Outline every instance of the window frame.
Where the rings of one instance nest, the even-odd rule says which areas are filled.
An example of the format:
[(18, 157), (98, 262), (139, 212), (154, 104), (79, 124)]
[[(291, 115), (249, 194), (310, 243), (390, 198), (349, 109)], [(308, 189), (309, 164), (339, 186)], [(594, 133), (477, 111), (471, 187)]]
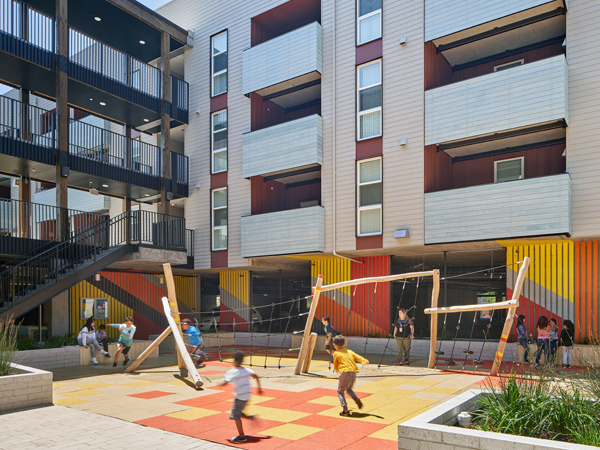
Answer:
[[(519, 157), (511, 158), (510, 158), (499, 160), (494, 161), (494, 183), (500, 183), (520, 180), (525, 178), (524, 175), (524, 169), (525, 171), (524, 162), (524, 156)], [(521, 175), (519, 178), (511, 180), (504, 180), (498, 181), (497, 177), (498, 165), (500, 163), (504, 163), (509, 161), (513, 161), (515, 160), (520, 160), (521, 166)]]
[[(382, 28), (382, 12), (383, 6), (376, 10), (370, 12), (361, 16), (360, 13), (360, 4), (362, 0), (356, 0), (356, 31), (355, 29), (356, 37), (356, 45), (357, 47), (376, 40), (382, 38), (383, 31)], [(362, 42), (360, 42), (360, 27), (361, 21), (374, 15), (379, 13), (379, 25), (380, 33), (378, 37)]]
[[(377, 157), (369, 158), (356, 161), (356, 187), (357, 191), (356, 196), (356, 206), (357, 210), (356, 219), (356, 237), (374, 236), (383, 235), (383, 221), (382, 217), (383, 203), (383, 170), (382, 157), (377, 155)], [(361, 187), (369, 185), (377, 184), (377, 183), (381, 184), (382, 194), (382, 200), (379, 204), (364, 206), (360, 206), (361, 200)], [(360, 227), (361, 211), (374, 210), (379, 209), (379, 232), (361, 233)], [(360, 178), (360, 165), (375, 160), (379, 160), (379, 180), (361, 183)]]
[[(227, 231), (228, 225), (223, 225), (215, 226), (214, 213), (216, 210), (227, 209), (228, 211), (228, 187), (211, 189), (211, 251), (219, 251), (228, 250), (228, 232), (227, 234), (226, 243), (224, 248), (216, 248), (215, 243), (214, 234), (215, 230), (219, 230), (226, 229)], [(227, 203), (225, 206), (215, 208), (214, 196), (216, 191), (226, 191), (226, 195)]]
[[(210, 89), (210, 98), (215, 97), (223, 94), (228, 92), (228, 42), (228, 31), (227, 29), (211, 36), (210, 41), (210, 74), (211, 78)], [(214, 61), (215, 57), (220, 55), (227, 52), (227, 61), (226, 68), (222, 70), (217, 73), (213, 73)], [(217, 94), (215, 94), (214, 89), (215, 85), (214, 81), (216, 77), (223, 74), (226, 74), (226, 87), (224, 91)], [(226, 35), (226, 49), (223, 51), (216, 54), (213, 53), (214, 49), (214, 40), (224, 34)]]
[[(211, 129), (210, 131), (211, 141), (210, 145), (211, 147), (211, 174), (226, 172), (228, 169), (228, 107), (214, 112), (211, 112), (210, 117), (210, 124)], [(214, 146), (215, 142), (214, 138), (216, 133), (214, 127), (214, 116), (223, 112), (227, 113), (226, 114), (226, 125), (225, 130), (219, 130), (218, 132), (227, 131), (227, 146), (223, 149), (219, 149), (215, 152)], [(215, 170), (215, 153), (221, 153), (226, 152), (226, 165), (225, 169), (221, 170)]]
[[(383, 82), (382, 78), (383, 74), (383, 65), (382, 58), (378, 58), (356, 66), (356, 141), (361, 141), (381, 137), (383, 133), (383, 114), (382, 110), (383, 98)], [(381, 86), (382, 93), (380, 106), (360, 112), (360, 94), (362, 91), (377, 86)], [(380, 111), (379, 120), (379, 134), (366, 137), (361, 137), (360, 132), (360, 122), (361, 116), (375, 112), (376, 111)], [(379, 83), (366, 86), (361, 88), (360, 85), (360, 69), (369, 65), (377, 64), (379, 62)]]

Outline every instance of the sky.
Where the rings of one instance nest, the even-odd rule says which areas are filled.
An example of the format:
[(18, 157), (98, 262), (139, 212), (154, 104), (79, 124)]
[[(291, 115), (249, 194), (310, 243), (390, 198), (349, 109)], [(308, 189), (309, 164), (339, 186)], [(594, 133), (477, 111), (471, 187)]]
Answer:
[[(139, 2), (148, 7), (152, 9), (155, 9), (169, 2), (171, 0), (138, 0)], [(7, 86), (0, 83), (0, 95), (1, 95), (7, 92), (13, 88)]]

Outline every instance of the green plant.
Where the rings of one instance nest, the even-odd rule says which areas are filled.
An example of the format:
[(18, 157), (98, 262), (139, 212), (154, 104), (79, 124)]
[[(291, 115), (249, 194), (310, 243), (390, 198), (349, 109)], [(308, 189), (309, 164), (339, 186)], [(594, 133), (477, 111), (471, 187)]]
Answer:
[(31, 350), (38, 349), (40, 348), (38, 342), (32, 338), (28, 336), (25, 336), (17, 341), (17, 350), (21, 351), (26, 350)]
[(0, 376), (5, 376), (13, 373), (13, 368), (11, 364), (14, 360), (15, 354), (17, 350), (16, 346), (17, 330), (17, 326), (13, 323), (12, 319), (0, 322)]
[(65, 346), (69, 346), (78, 345), (76, 337), (73, 333), (69, 333), (62, 336), (56, 335), (51, 337), (48, 341), (47, 340), (41, 348), (59, 348)]

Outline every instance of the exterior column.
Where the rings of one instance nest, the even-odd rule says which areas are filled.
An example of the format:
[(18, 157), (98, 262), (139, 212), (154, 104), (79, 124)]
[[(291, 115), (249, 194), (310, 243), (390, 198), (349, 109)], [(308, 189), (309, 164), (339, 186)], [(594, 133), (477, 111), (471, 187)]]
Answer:
[(170, 37), (168, 33), (162, 31), (161, 40), (161, 60), (160, 67), (162, 79), (162, 88), (163, 96), (161, 100), (161, 138), (160, 147), (162, 151), (163, 158), (163, 173), (161, 187), (161, 214), (169, 214), (171, 209), (170, 202), (172, 199), (170, 173), (170, 120), (171, 106), (170, 59)]
[(57, 43), (56, 68), (56, 130), (58, 134), (56, 149), (56, 204), (60, 209), (57, 215), (57, 239), (66, 236), (68, 232), (68, 181), (69, 169), (68, 165), (69, 121), (68, 90), (68, 80), (67, 69), (69, 57), (68, 24), (68, 0), (56, 0)]

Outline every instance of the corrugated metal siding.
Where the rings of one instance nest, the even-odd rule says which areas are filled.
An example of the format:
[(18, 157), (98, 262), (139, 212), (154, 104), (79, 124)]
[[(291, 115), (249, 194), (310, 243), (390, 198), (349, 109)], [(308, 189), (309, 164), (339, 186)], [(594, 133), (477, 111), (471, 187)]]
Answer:
[(238, 270), (231, 271), (222, 271), (220, 274), (220, 289), (221, 295), (220, 318), (221, 328), (225, 330), (232, 330), (234, 321), (236, 324), (235, 331), (247, 331), (250, 318), (249, 302), (250, 294), (250, 271)]
[[(425, 194), (425, 202), (426, 244), (477, 240), (571, 233), (571, 181), (569, 173), (545, 177), (541, 177), (430, 193)], [(490, 219), (495, 217), (501, 220)]]
[(569, 319), (575, 322), (576, 330), (578, 329), (576, 290), (576, 281), (574, 267), (574, 243), (570, 241), (498, 241), (507, 247), (507, 298), (512, 298), (512, 292), (520, 265), (515, 265), (516, 261), (522, 261), (525, 256), (532, 258), (520, 299), (518, 314), (526, 315), (526, 325), (530, 333), (535, 333), (537, 320), (540, 316), (545, 315), (549, 318), (556, 318), (560, 324), (561, 320)]
[(436, 144), (521, 127), (562, 119), (568, 120), (567, 91), (567, 63), (563, 54), (503, 71), (489, 74), (430, 90), (425, 92), (425, 145)]
[(587, 337), (591, 342), (592, 338), (598, 339), (600, 336), (600, 291), (599, 287), (600, 271), (600, 264), (599, 241), (594, 239), (593, 241), (575, 242), (574, 261), (574, 268), (575, 290), (574, 296), (575, 302), (575, 317), (574, 321), (577, 340), (581, 342)]
[(600, 128), (597, 121), (600, 116), (600, 75), (597, 44), (600, 40), (600, 1), (571, 1), (567, 19), (567, 48), (569, 67), (569, 106), (570, 120), (567, 132), (567, 171), (571, 174), (573, 181), (573, 238), (580, 240), (598, 239), (599, 234), (600, 212), (600, 179), (600, 160), (597, 149), (600, 138)]

